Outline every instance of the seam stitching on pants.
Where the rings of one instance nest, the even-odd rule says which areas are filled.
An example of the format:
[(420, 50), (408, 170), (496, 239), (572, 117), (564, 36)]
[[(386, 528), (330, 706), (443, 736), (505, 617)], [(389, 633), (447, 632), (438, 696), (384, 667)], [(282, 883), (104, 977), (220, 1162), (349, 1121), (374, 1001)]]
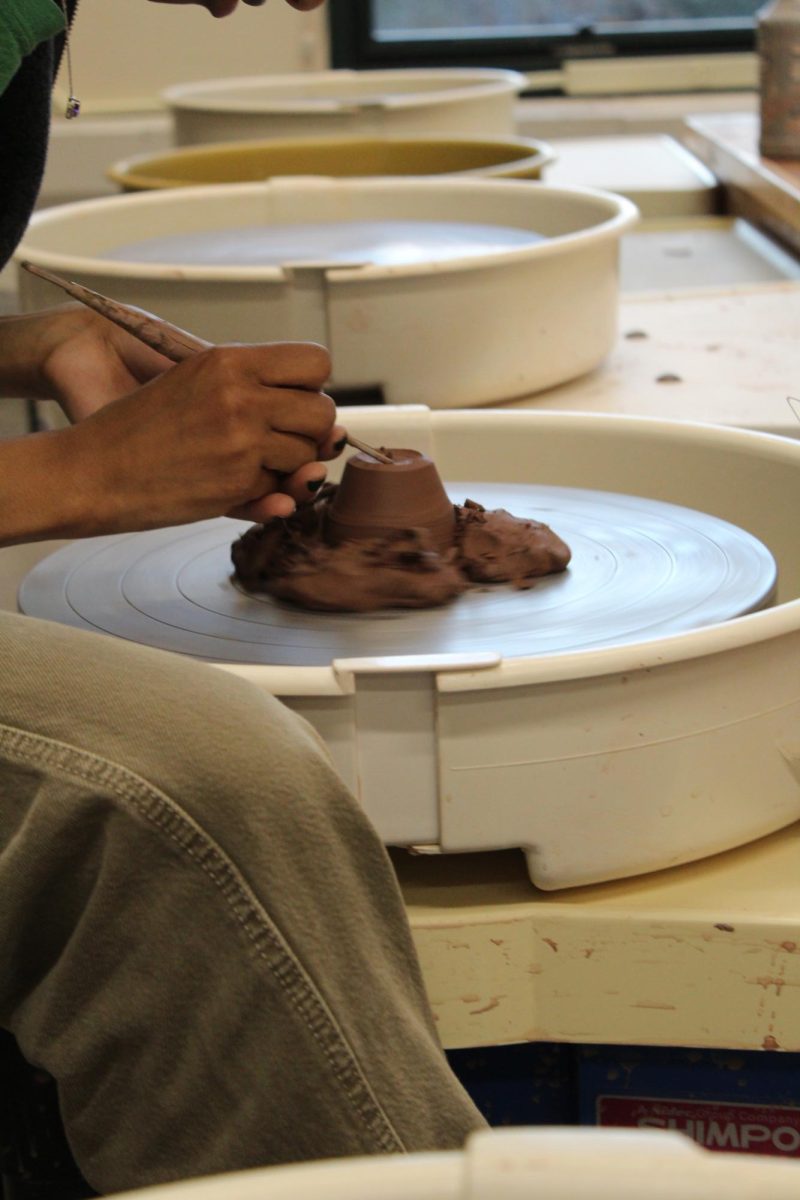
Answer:
[[(33, 766), (46, 765), (85, 783), (105, 785), (165, 835), (201, 869), (214, 886), (260, 958), (287, 993), (320, 1048), (353, 1107), (385, 1153), (406, 1149), (371, 1089), (343, 1033), (322, 996), (249, 886), (220, 846), (167, 795), (133, 771), (91, 753), (30, 732), (0, 725), (0, 743), (20, 760)], [(202, 854), (192, 842), (202, 844)]]

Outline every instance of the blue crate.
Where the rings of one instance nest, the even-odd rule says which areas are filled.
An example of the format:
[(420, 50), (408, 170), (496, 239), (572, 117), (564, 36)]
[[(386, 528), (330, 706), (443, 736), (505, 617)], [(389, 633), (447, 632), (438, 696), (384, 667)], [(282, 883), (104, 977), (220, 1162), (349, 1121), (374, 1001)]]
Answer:
[(580, 1124), (677, 1129), (709, 1149), (800, 1158), (800, 1055), (780, 1052), (608, 1046), (576, 1047), (577, 1080)]
[(447, 1056), (452, 1069), (491, 1126), (577, 1124), (577, 1103), (573, 1049), (568, 1046), (550, 1043), (525, 1043), (491, 1047), (448, 1051)]

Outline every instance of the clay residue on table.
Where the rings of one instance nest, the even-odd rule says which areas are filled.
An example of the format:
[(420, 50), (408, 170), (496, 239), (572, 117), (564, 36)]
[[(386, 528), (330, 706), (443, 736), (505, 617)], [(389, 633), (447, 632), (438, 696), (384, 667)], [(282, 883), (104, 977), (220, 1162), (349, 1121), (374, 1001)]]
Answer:
[(298, 510), (291, 518), (251, 527), (231, 547), (235, 579), (248, 591), (267, 594), (311, 610), (368, 612), (386, 608), (421, 608), (445, 605), (472, 586), (507, 582), (526, 589), (540, 576), (565, 570), (570, 558), (570, 549), (546, 524), (514, 516), (504, 510), (488, 510), (468, 499), (463, 506), (455, 505), (455, 535), (453, 547), (442, 554), (431, 547), (426, 530), (408, 529), (384, 536), (353, 539), (334, 546), (324, 540), (325, 510), (335, 494), (335, 485), (326, 485), (315, 502)]

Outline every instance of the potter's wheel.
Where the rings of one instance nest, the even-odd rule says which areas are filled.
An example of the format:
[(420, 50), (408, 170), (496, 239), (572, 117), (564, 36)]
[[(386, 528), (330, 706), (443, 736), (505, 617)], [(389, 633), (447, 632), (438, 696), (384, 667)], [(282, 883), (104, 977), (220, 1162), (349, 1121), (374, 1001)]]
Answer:
[[(317, 730), (345, 781), (387, 844), (433, 847), (446, 853), (522, 846), (533, 881), (541, 888), (563, 888), (665, 868), (744, 844), (800, 818), (800, 548), (796, 534), (800, 441), (675, 421), (543, 412), (432, 411), (421, 406), (353, 408), (350, 430), (372, 445), (415, 446), (435, 461), (451, 495), (545, 520), (574, 547), (570, 570), (520, 594), (505, 586), (469, 593), (445, 609), (359, 616), (306, 613), (237, 592), (230, 583), (229, 545), (241, 526), (225, 521), (77, 543), (44, 560), (22, 583), (24, 611), (197, 655), (277, 695)], [(771, 601), (775, 567), (778, 563), (779, 591)], [(559, 487), (530, 486), (534, 478)]]
[(489, 509), (498, 508), (546, 522), (573, 548), (569, 571), (542, 579), (526, 592), (501, 585), (472, 590), (444, 608), (416, 611), (393, 610), (369, 615), (313, 613), (240, 591), (231, 581), (230, 544), (250, 524), (220, 519), (175, 528), (75, 542), (38, 564), (22, 583), (19, 603), (24, 612), (210, 660), (283, 666), (323, 666), (336, 659), (491, 651), (507, 658), (549, 655), (636, 642), (708, 626), (758, 609), (770, 603), (776, 582), (775, 562), (766, 547), (742, 529), (704, 513), (649, 499), (580, 489), (526, 485), (451, 482), (445, 486), (454, 503), (471, 497)]

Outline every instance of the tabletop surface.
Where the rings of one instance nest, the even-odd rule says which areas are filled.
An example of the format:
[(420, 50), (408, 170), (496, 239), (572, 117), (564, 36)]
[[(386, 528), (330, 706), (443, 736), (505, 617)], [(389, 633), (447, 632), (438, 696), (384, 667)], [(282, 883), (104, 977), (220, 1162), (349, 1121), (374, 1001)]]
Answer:
[(772, 283), (622, 296), (620, 304), (619, 337), (607, 360), (589, 374), (538, 395), (502, 403), (501, 408), (539, 408), (547, 410), (622, 413), (735, 425), (793, 437), (800, 435), (800, 427), (785, 398), (798, 391), (798, 330), (800, 326), (800, 282)]
[(652, 134), (611, 137), (591, 137), (554, 139), (549, 142), (555, 154), (555, 160), (544, 168), (543, 177), (547, 183), (559, 186), (580, 186), (595, 187), (626, 195), (636, 203), (644, 217), (701, 215), (716, 212), (717, 181), (713, 174), (673, 137)]
[[(800, 326), (800, 283), (772, 282), (622, 295), (620, 303), (619, 339), (606, 361), (589, 374), (539, 395), (505, 402), (500, 407), (613, 412), (730, 424), (796, 438), (800, 428), (785, 399), (797, 391), (797, 331)], [(726, 187), (728, 212), (752, 220), (800, 254), (800, 162), (762, 160), (758, 153), (758, 115), (753, 111), (702, 114), (686, 119), (684, 143)]]

